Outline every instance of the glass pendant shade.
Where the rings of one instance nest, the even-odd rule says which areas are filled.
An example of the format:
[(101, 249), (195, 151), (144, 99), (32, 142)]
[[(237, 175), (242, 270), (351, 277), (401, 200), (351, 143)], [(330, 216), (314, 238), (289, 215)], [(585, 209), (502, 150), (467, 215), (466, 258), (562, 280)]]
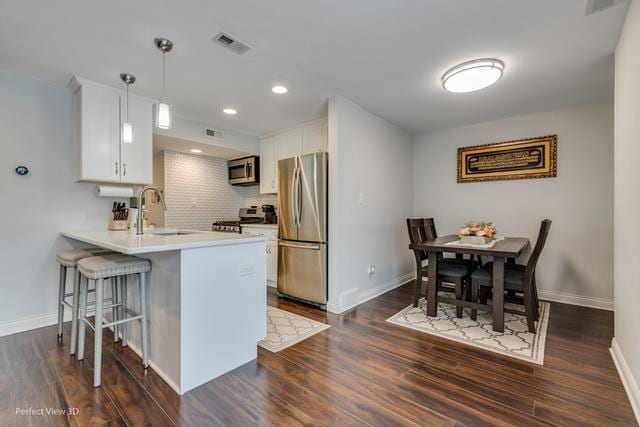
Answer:
[(132, 143), (133, 141), (133, 133), (132, 124), (125, 121), (122, 125), (122, 142), (125, 143)]
[(161, 129), (170, 129), (172, 125), (172, 110), (171, 105), (165, 102), (161, 102), (156, 105), (156, 126)]

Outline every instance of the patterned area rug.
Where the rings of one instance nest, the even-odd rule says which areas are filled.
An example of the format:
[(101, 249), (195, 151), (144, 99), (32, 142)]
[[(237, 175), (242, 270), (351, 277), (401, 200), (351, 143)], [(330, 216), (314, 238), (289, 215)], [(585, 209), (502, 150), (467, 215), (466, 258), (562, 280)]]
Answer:
[(267, 306), (267, 335), (264, 340), (260, 341), (258, 345), (272, 352), (277, 352), (306, 339), (330, 327), (329, 325), (306, 318), (271, 306)]
[[(505, 313), (504, 333), (493, 332), (491, 313), (479, 310), (476, 322), (470, 319), (468, 309), (464, 309), (462, 318), (456, 318), (455, 306), (447, 304), (439, 303), (437, 317), (427, 317), (426, 312), (426, 300), (422, 298), (418, 307), (410, 306), (386, 320), (391, 323), (455, 341), (533, 363), (543, 365), (549, 313), (549, 303), (541, 301), (540, 314), (540, 320), (536, 324), (537, 334), (529, 334), (525, 316)], [(521, 309), (521, 306), (516, 306), (504, 304), (508, 307)]]

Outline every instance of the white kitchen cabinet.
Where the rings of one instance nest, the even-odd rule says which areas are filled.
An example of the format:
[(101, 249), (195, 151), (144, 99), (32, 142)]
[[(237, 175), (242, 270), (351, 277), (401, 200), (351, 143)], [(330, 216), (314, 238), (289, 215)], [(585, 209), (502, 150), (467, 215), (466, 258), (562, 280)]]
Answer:
[(291, 129), (275, 135), (275, 147), (277, 160), (284, 159), (300, 155), (302, 152), (302, 128), (297, 127), (292, 129)]
[(266, 250), (266, 267), (267, 285), (269, 286), (276, 287), (277, 279), (278, 257), (278, 229), (274, 226), (262, 226), (242, 225), (242, 234), (255, 235), (269, 236), (269, 239), (266, 243), (265, 252)]
[(133, 142), (129, 144), (121, 142), (121, 126), (126, 117), (126, 95), (123, 91), (75, 77), (70, 82), (70, 87), (74, 94), (75, 160), (75, 173), (76, 181), (84, 181), (107, 182), (127, 184), (152, 184), (152, 150), (153, 100), (130, 94), (129, 103), (129, 119), (133, 127)]
[[(152, 174), (153, 172), (152, 128), (153, 124), (153, 104), (148, 99), (129, 94), (129, 120), (133, 125), (133, 143), (121, 143), (121, 181), (133, 184), (149, 184), (153, 182)], [(122, 97), (123, 113), (123, 121), (126, 113), (126, 99)]]
[(308, 123), (302, 127), (302, 154), (306, 154), (326, 151), (326, 122), (324, 120)]
[(260, 143), (260, 193), (264, 194), (275, 193), (277, 192), (276, 179), (277, 181), (277, 163), (275, 151), (275, 137), (269, 137), (261, 140)]
[(277, 193), (278, 185), (278, 162), (279, 160), (310, 153), (319, 152), (326, 152), (328, 147), (328, 132), (327, 119), (320, 119), (279, 132), (272, 136), (264, 138), (260, 141), (260, 161), (261, 169), (260, 178), (261, 182), (260, 187), (260, 192), (264, 194)]

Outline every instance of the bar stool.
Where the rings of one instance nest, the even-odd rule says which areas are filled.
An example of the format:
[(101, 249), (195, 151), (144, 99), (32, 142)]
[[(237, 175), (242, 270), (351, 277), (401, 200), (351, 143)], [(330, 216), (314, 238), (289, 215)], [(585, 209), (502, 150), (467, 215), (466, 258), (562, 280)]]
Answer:
[[(83, 249), (76, 249), (59, 251), (56, 255), (56, 259), (60, 266), (59, 292), (58, 295), (58, 339), (62, 341), (63, 332), (64, 308), (69, 307), (72, 312), (72, 321), (70, 351), (71, 354), (75, 354), (77, 338), (77, 321), (79, 274), (76, 269), (78, 261), (84, 258), (90, 257), (110, 252), (108, 250), (100, 248), (87, 248)], [(69, 293), (66, 292), (66, 281), (68, 269), (73, 269), (73, 290)], [(67, 301), (67, 297), (72, 297), (72, 304)]]
[[(114, 326), (114, 341), (117, 340), (116, 325), (123, 325), (123, 344), (126, 344), (126, 334), (124, 327), (126, 323), (136, 320), (141, 320), (143, 364), (144, 368), (148, 368), (148, 341), (146, 287), (146, 273), (151, 270), (151, 264), (149, 260), (121, 254), (109, 254), (81, 259), (78, 263), (78, 269), (81, 275), (80, 292), (80, 318), (78, 348), (78, 360), (83, 360), (84, 354), (86, 324), (95, 331), (94, 344), (94, 388), (101, 385), (102, 333), (102, 329)], [(121, 287), (122, 303), (116, 298), (108, 305), (104, 306), (104, 280), (125, 278), (133, 274), (138, 274), (139, 280), (140, 302), (140, 314), (130, 311), (126, 303), (127, 280), (118, 280)], [(95, 320), (93, 324), (87, 319), (87, 302), (89, 287), (89, 280), (95, 281)], [(123, 318), (106, 324), (103, 319), (103, 309), (121, 307)]]

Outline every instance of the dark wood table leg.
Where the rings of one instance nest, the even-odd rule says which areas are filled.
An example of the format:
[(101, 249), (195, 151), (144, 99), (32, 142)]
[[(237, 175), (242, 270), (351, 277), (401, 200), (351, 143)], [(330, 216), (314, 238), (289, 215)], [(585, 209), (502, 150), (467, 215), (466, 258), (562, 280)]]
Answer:
[(504, 332), (504, 265), (505, 261), (504, 257), (494, 257), (493, 262), (493, 329), (497, 332)]
[(431, 317), (437, 316), (437, 282), (438, 284), (437, 275), (437, 266), (438, 252), (428, 252), (428, 274), (427, 297), (427, 315)]

